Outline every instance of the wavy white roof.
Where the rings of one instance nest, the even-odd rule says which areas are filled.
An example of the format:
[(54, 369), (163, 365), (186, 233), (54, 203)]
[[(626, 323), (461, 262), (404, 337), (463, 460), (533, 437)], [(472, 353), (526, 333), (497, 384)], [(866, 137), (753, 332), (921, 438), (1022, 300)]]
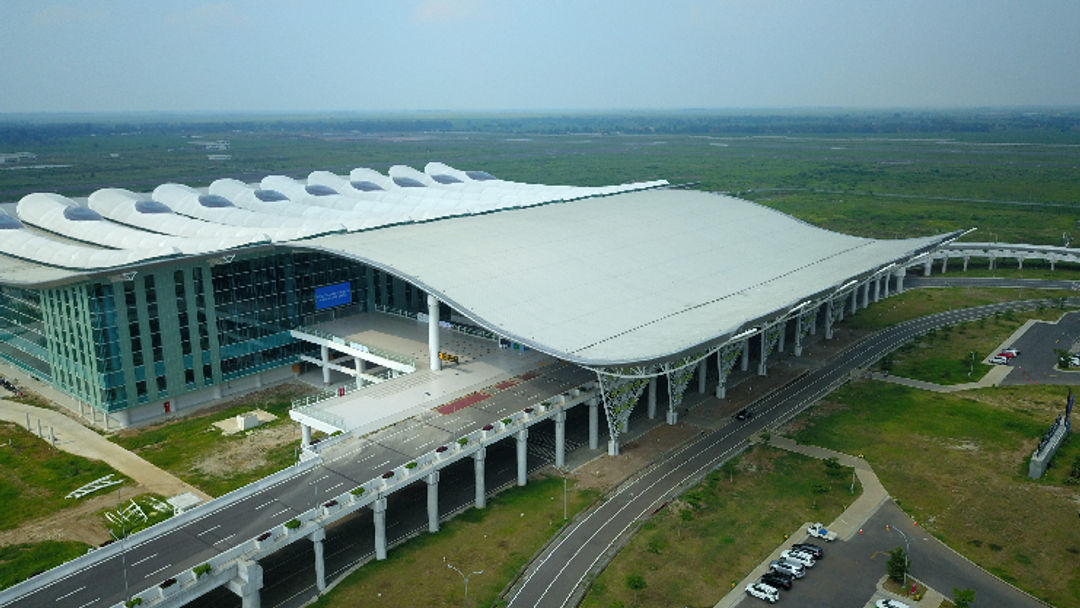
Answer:
[(153, 198), (166, 204), (176, 212), (194, 218), (220, 224), (253, 228), (258, 228), (276, 242), (298, 239), (331, 232), (333, 227), (322, 223), (312, 223), (301, 220), (295, 221), (285, 221), (279, 216), (273, 216), (238, 208), (226, 199), (213, 195), (203, 194), (192, 188), (181, 184), (163, 184), (153, 190)]
[(326, 208), (305, 204), (303, 198), (294, 197), (276, 188), (260, 187), (253, 187), (238, 180), (229, 178), (216, 180), (210, 184), (209, 193), (221, 196), (231, 201), (238, 207), (267, 215), (300, 218), (314, 222), (339, 226), (333, 231), (344, 230), (353, 231), (371, 227), (371, 223), (362, 214), (346, 211), (331, 211)]

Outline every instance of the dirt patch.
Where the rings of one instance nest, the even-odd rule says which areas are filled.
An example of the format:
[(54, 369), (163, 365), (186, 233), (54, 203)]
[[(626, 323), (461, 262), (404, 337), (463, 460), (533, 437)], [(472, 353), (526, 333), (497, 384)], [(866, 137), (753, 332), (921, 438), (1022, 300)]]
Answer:
[(255, 429), (242, 439), (222, 444), (222, 449), (196, 461), (192, 467), (207, 475), (214, 476), (227, 476), (240, 472), (247, 472), (267, 464), (265, 454), (268, 450), (297, 440), (297, 427), (289, 424), (280, 424), (275, 426)]
[(116, 509), (121, 501), (127, 501), (133, 496), (149, 492), (144, 486), (138, 485), (124, 484), (119, 490), (113, 489), (100, 495), (79, 499), (77, 504), (46, 517), (34, 520), (14, 529), (0, 531), (0, 545), (9, 545), (49, 541), (77, 541), (98, 546), (111, 538), (107, 529), (101, 511), (108, 509)]
[(703, 433), (701, 429), (687, 424), (665, 425), (658, 426), (642, 436), (621, 446), (619, 456), (613, 457), (604, 455), (576, 469), (570, 477), (577, 479), (577, 487), (604, 491), (617, 485), (655, 460), (662, 454)]

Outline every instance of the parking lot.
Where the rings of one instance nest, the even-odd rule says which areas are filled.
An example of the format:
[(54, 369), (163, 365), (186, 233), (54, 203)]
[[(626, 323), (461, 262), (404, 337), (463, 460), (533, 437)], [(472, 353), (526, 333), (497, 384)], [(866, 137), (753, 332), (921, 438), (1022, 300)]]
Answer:
[(1080, 338), (1080, 312), (1067, 313), (1058, 323), (1038, 322), (1032, 323), (1024, 333), (1009, 344), (1021, 350), (1021, 355), (1010, 361), (1011, 371), (1000, 384), (1005, 385), (1017, 385), (1034, 383), (1051, 384), (1075, 384), (1080, 382), (1080, 367), (1073, 371), (1067, 371), (1056, 369), (1058, 357), (1057, 350), (1080, 352), (1080, 347), (1077, 343)]

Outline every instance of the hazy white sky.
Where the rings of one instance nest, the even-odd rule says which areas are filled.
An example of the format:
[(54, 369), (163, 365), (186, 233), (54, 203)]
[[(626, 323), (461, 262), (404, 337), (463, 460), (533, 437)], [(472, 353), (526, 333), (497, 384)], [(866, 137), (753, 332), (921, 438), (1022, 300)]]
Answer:
[(0, 113), (68, 111), (330, 111), (610, 109), (971, 106), (1080, 104), (1080, 0), (466, 0), (243, 0), (214, 2), (158, 0), (3, 0), (0, 4), (0, 38), (5, 52), (0, 64)]

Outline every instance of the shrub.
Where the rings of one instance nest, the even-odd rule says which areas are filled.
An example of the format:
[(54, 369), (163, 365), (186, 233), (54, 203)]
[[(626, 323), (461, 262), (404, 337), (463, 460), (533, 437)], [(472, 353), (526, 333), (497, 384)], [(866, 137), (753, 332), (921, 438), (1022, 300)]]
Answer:
[(505, 418), (501, 420), (504, 425), (508, 425), (511, 424), (512, 420), (512, 418)]
[(301, 523), (298, 519), (294, 518), (284, 523), (284, 526), (289, 529), (295, 529), (300, 527)]
[(642, 575), (636, 573), (627, 575), (625, 582), (628, 588), (635, 591), (639, 591), (647, 588), (647, 583)]
[(194, 567), (192, 570), (198, 580), (202, 575), (207, 574), (211, 571), (211, 565), (208, 563), (204, 563)]
[(465, 446), (468, 442), (468, 438), (464, 437), (457, 439), (457, 443), (462, 446)]
[(365, 488), (361, 486), (355, 488), (350, 491), (351, 494), (355, 496), (359, 496), (363, 494), (365, 492)]
[(125, 608), (133, 608), (136, 606), (140, 606), (143, 602), (142, 597), (138, 597), (128, 600), (125, 604)]
[(414, 461), (407, 463), (405, 466), (406, 469), (411, 469), (409, 470), (416, 468), (419, 464), (415, 461)]

